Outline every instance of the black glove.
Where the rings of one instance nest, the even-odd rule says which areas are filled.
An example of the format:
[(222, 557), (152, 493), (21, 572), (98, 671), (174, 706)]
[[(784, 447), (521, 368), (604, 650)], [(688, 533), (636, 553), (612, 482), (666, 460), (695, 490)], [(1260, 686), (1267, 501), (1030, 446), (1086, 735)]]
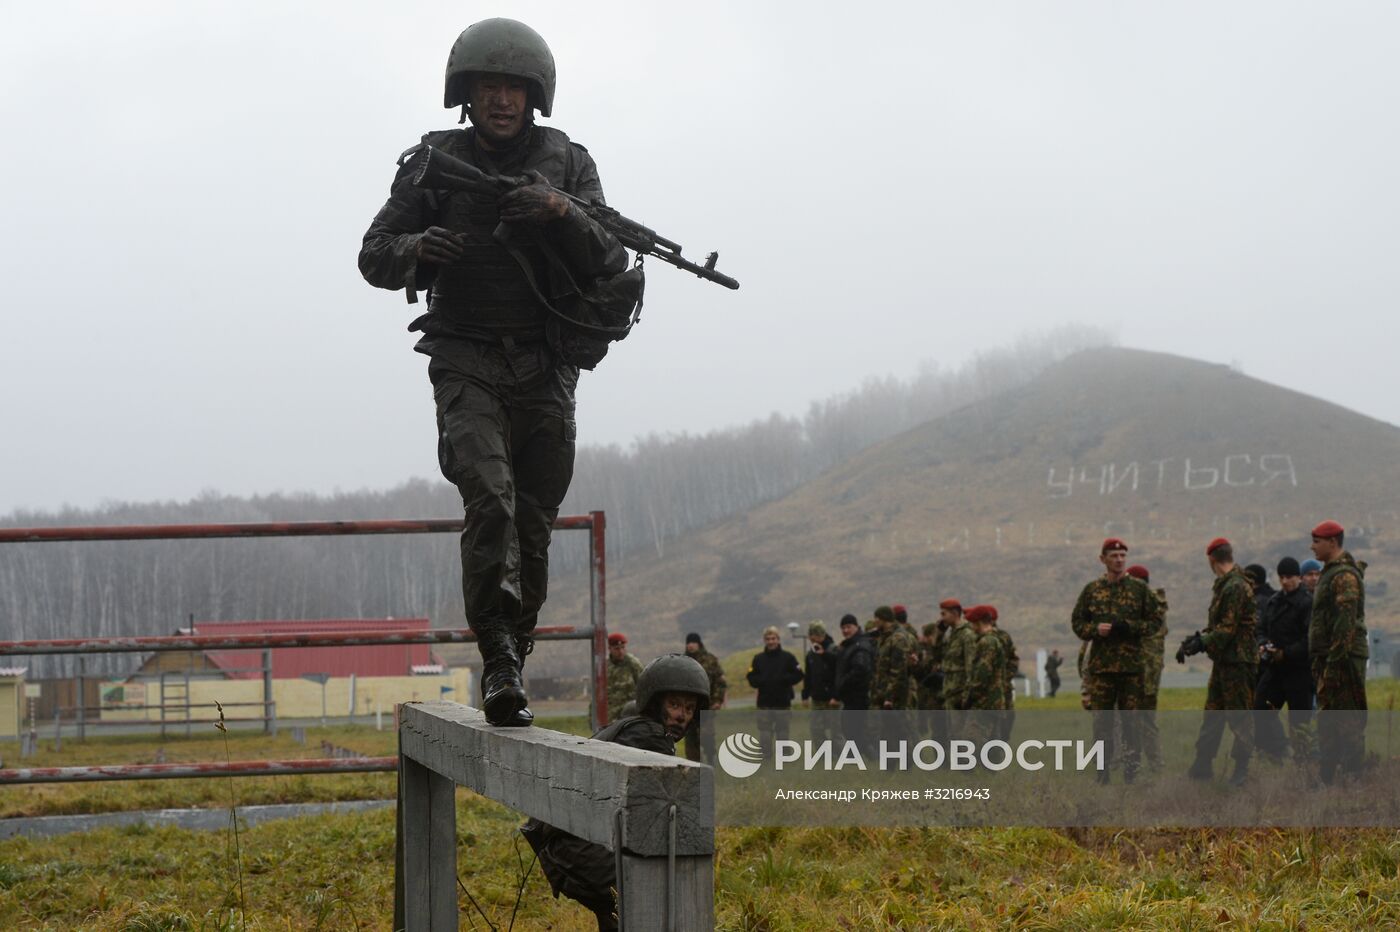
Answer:
[(1184, 664), (1186, 657), (1195, 655), (1205, 651), (1205, 646), (1199, 631), (1184, 639), (1176, 654), (1177, 662)]

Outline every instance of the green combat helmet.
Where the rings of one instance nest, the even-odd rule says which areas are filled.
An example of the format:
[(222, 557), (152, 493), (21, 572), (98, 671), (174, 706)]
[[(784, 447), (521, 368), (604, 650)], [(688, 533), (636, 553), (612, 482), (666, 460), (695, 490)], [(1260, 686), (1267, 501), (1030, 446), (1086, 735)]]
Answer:
[(707, 710), (709, 706), (710, 689), (708, 676), (698, 662), (684, 654), (667, 654), (656, 658), (645, 667), (637, 681), (637, 708), (644, 715), (653, 699), (667, 692), (674, 692), (695, 695), (698, 701), (697, 711)]
[(467, 80), (472, 73), (492, 73), (516, 76), (525, 79), (529, 85), (529, 104), (546, 117), (550, 116), (555, 89), (556, 73), (554, 58), (544, 39), (529, 26), (512, 19), (492, 18), (471, 25), (459, 35), (450, 52), (446, 69), (444, 106), (449, 109), (467, 104)]

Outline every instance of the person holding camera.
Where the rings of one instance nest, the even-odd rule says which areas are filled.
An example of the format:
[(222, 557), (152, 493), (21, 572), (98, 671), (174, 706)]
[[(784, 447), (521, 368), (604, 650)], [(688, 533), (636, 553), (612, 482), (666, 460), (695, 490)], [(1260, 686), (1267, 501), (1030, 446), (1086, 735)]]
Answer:
[[(1308, 658), (1308, 642), (1313, 598), (1303, 583), (1299, 562), (1289, 555), (1279, 562), (1277, 569), (1280, 587), (1267, 601), (1257, 633), (1261, 674), (1256, 690), (1254, 709), (1279, 711), (1287, 704), (1289, 711), (1289, 731), (1295, 758), (1302, 761), (1310, 751), (1308, 728), (1311, 721), (1314, 697)], [(1276, 762), (1281, 761), (1285, 750), (1285, 741), (1281, 724), (1275, 716), (1258, 716), (1256, 722), (1256, 745), (1259, 751)]]

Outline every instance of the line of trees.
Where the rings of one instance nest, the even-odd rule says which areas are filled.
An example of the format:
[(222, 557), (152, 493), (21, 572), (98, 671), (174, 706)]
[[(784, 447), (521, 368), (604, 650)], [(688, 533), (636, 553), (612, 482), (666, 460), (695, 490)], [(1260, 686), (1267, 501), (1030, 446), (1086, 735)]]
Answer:
[[(0, 546), (0, 639), (164, 634), (198, 620), (429, 616), (438, 625), (460, 624), (461, 610), (456, 540), (449, 535), (154, 542), (38, 543)], [(610, 565), (664, 555), (668, 544), (687, 532), (775, 499), (873, 444), (953, 410), (1025, 382), (1073, 351), (1109, 342), (1100, 331), (1074, 327), (1027, 339), (951, 369), (925, 362), (911, 378), (873, 377), (856, 390), (812, 404), (803, 418), (773, 415), (749, 424), (700, 434), (647, 435), (625, 449), (615, 445), (580, 448), (564, 513), (607, 511)], [(65, 509), (55, 512), (14, 511), (0, 520), (6, 526), (146, 524), (448, 517), (461, 513), (456, 490), (442, 481), (412, 480), (387, 491), (233, 497), (210, 492), (184, 503), (108, 504), (92, 509)], [(588, 547), (582, 534), (559, 534), (550, 553), (555, 575), (587, 572)], [(30, 658), (31, 675), (69, 675), (72, 658)], [(115, 674), (133, 666), (132, 656), (89, 659), (89, 669)]]

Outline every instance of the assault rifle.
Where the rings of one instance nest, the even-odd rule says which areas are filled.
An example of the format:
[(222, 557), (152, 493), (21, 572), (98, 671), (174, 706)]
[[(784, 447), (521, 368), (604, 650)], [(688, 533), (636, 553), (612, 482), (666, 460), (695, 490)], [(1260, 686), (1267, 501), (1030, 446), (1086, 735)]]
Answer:
[[(470, 192), (494, 198), (514, 188), (535, 183), (531, 177), (493, 175), (428, 144), (420, 144), (407, 150), (400, 156), (399, 165), (413, 168), (412, 183), (425, 188)], [(625, 246), (642, 255), (648, 255), (730, 289), (738, 289), (740, 282), (715, 270), (719, 253), (711, 251), (702, 266), (683, 258), (681, 246), (639, 223), (604, 205), (595, 204), (560, 191)]]

